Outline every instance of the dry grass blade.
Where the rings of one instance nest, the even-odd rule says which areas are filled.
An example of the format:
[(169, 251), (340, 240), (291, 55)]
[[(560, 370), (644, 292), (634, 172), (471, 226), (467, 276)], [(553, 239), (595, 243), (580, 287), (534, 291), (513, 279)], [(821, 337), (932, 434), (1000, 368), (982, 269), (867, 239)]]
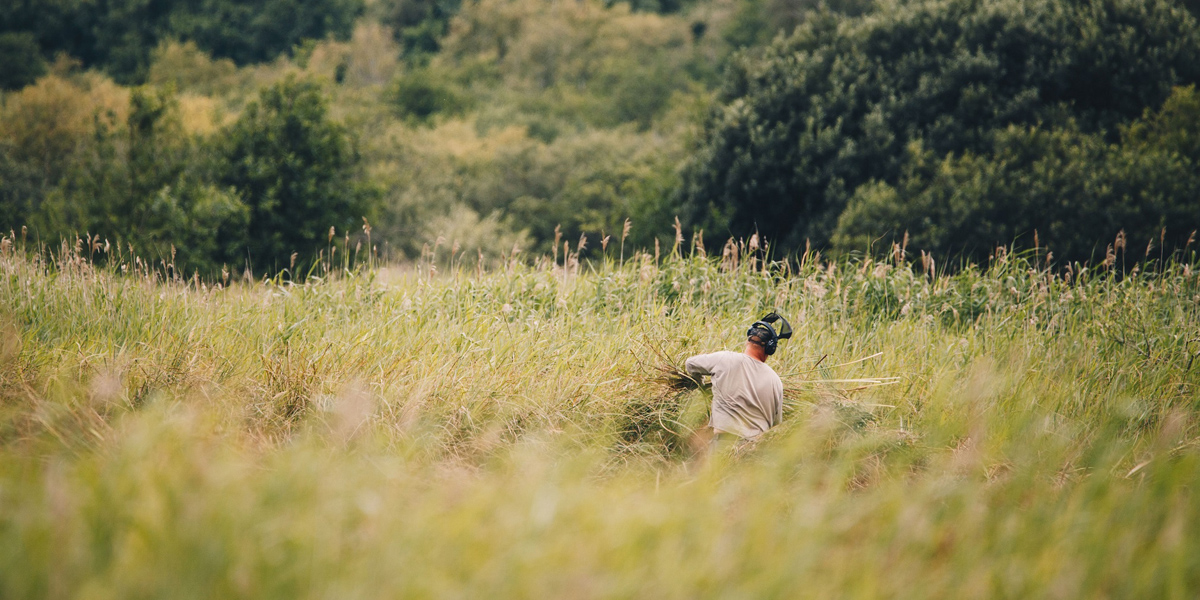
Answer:
[(898, 383), (901, 378), (897, 376), (888, 376), (890, 377), (870, 378), (831, 379), (815, 379), (805, 380), (800, 383), (805, 384), (822, 384), (845, 383), (857, 383), (874, 385), (878, 385)]
[(871, 384), (859, 386), (842, 390), (840, 391), (847, 392), (859, 391), (863, 390), (877, 387), (881, 387), (901, 383), (897, 380), (895, 381), (890, 381)]
[[(846, 362), (826, 367), (826, 369), (832, 369), (864, 362), (882, 356), (884, 352), (877, 352), (877, 353), (864, 357)], [(780, 376), (786, 378), (790, 377), (818, 371), (821, 365), (828, 356), (827, 354), (822, 356), (812, 368)]]

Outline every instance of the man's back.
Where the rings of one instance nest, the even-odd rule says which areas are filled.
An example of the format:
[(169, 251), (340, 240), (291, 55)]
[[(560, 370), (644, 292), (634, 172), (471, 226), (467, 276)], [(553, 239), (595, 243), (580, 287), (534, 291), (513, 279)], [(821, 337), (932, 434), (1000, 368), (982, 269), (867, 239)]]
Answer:
[(715, 430), (731, 433), (747, 438), (755, 437), (782, 421), (782, 381), (769, 365), (743, 353), (723, 351), (714, 353), (697, 355), (686, 360), (686, 370), (693, 375), (711, 375), (713, 392), (712, 425)]

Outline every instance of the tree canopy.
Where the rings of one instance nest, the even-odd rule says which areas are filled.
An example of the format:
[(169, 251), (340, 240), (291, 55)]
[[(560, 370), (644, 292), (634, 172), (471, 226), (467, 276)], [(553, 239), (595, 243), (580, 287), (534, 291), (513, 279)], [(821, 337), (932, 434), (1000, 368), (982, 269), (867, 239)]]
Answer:
[(1101, 145), (1120, 141), (1120, 127), (1163, 104), (1175, 87), (1200, 81), (1200, 31), (1190, 13), (1166, 0), (920, 0), (886, 3), (876, 13), (853, 19), (826, 13), (803, 24), (792, 37), (777, 40), (761, 51), (746, 51), (734, 60), (674, 201), (689, 224), (709, 230), (711, 239), (758, 232), (788, 248), (829, 244), (850, 198), (912, 179), (914, 161), (950, 159), (964, 169), (966, 156), (1001, 156), (1017, 136), (1009, 127), (1069, 128)]
[(153, 51), (160, 42), (170, 39), (190, 40), (215, 57), (232, 59), (239, 64), (267, 61), (309, 39), (321, 39), (328, 35), (343, 39), (350, 35), (355, 19), (363, 12), (363, 0), (107, 0), (101, 3), (87, 0), (11, 0), (0, 4), (0, 62), (6, 65), (0, 83), (5, 89), (17, 89), (30, 82), (30, 76), (22, 71), (32, 69), (34, 78), (39, 74), (42, 59), (65, 53), (81, 61), (83, 65), (101, 67), (121, 83), (139, 83), (145, 80)]

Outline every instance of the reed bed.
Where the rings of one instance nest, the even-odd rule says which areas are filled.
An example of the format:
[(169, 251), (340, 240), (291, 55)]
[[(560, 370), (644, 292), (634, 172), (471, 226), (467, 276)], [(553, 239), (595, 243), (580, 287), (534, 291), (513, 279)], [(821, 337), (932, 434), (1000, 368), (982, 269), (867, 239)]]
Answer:
[[(255, 597), (415, 597), (1186, 598), (1200, 589), (1200, 451), (1195, 390), (1200, 380), (1200, 285), (1193, 256), (1117, 274), (1101, 268), (1047, 268), (1034, 257), (1001, 253), (992, 264), (947, 275), (896, 259), (763, 261), (753, 254), (711, 259), (674, 252), (589, 262), (508, 260), (492, 267), (435, 265), (330, 271), (318, 283), (188, 279), (129, 259), (96, 261), (77, 245), (38, 255), (6, 237), (0, 257), (0, 598)], [(788, 315), (796, 331), (771, 362), (788, 384), (785, 421), (749, 451), (708, 461), (695, 459), (692, 437), (706, 419), (707, 397), (678, 367), (688, 354), (740, 348), (746, 325), (771, 308)]]

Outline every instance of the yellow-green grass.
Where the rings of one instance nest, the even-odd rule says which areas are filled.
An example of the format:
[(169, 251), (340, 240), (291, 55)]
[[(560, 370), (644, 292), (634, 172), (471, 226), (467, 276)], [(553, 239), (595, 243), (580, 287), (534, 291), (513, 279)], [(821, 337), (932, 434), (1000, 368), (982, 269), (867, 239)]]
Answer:
[[(7, 243), (0, 268), (0, 598), (346, 598), (415, 597), (1188, 598), (1200, 591), (1200, 452), (1197, 448), (1195, 387), (1200, 380), (1200, 280), (1187, 264), (1173, 263), (1148, 274), (1054, 274), (1036, 267), (1036, 257), (1001, 257), (988, 270), (929, 276), (895, 262), (808, 260), (786, 266), (693, 257), (600, 262), (571, 269), (511, 265), (488, 272), (426, 265), (350, 273), (305, 285), (242, 283), (220, 287), (120, 273), (120, 264), (97, 268), (79, 257), (29, 258)], [(790, 388), (786, 421), (755, 446), (705, 461), (694, 456), (707, 402), (702, 391), (676, 396), (654, 382), (662, 359), (740, 346), (747, 324), (771, 308), (788, 315), (797, 333), (771, 361)], [(840, 381), (899, 377), (893, 385)]]

